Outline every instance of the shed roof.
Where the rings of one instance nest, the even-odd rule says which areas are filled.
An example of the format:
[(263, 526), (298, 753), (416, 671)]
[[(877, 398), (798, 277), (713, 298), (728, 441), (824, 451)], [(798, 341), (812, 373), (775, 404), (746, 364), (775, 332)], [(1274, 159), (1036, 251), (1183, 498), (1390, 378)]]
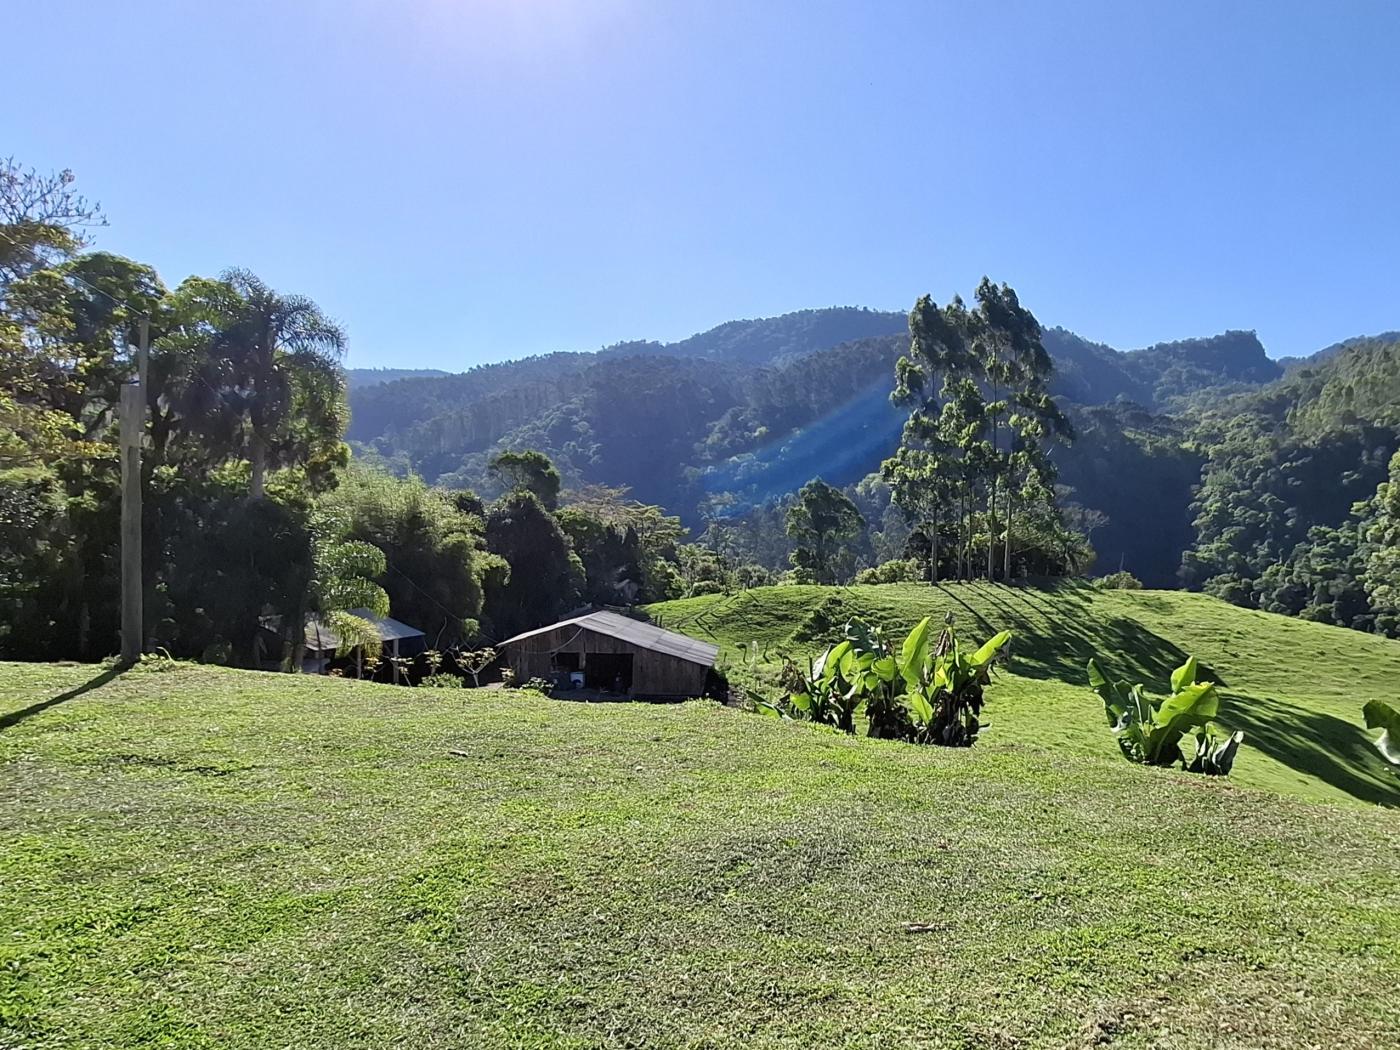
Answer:
[[(383, 643), (425, 637), (423, 631), (389, 617), (379, 617), (372, 614), (367, 608), (349, 609), (349, 614), (365, 620), (374, 626)], [(343, 644), (337, 632), (326, 623), (314, 618), (308, 618), (305, 630), (306, 647), (314, 651), (339, 650)]]
[(505, 646), (564, 627), (572, 626), (606, 635), (647, 650), (658, 652), (708, 667), (713, 665), (719, 653), (718, 646), (638, 620), (608, 611), (598, 611), (579, 616), (520, 634), (501, 643)]

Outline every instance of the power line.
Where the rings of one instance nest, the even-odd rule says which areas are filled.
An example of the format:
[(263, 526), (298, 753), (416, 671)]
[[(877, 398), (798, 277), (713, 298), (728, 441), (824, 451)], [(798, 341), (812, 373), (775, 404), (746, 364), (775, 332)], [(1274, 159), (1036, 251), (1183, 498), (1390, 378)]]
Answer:
[[(133, 312), (137, 317), (149, 320), (149, 314), (136, 308), (126, 301), (121, 299), (94, 285), (75, 274), (64, 271), (61, 275), (66, 279), (74, 281), (91, 291), (104, 297), (114, 304), (122, 307)], [(33, 247), (19, 242), (0, 229), (0, 238), (3, 238), (14, 247), (28, 252), (32, 263), (38, 266), (45, 267), (45, 262)]]
[[(476, 620), (476, 618), (453, 611), (445, 606), (409, 576), (386, 558), (386, 566), (405, 580), (412, 587), (426, 598), (442, 612), (455, 619), (462, 622)], [(494, 642), (496, 640), (484, 632), (480, 632), (479, 620), (478, 622), (478, 630), (483, 636)]]

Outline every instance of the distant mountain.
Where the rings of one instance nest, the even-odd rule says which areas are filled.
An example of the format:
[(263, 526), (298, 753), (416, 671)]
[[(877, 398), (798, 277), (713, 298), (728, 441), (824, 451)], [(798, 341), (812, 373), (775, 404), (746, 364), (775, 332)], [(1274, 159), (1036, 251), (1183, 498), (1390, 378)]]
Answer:
[(1288, 425), (1299, 433), (1313, 436), (1362, 424), (1400, 430), (1400, 333), (1387, 333), (1381, 336), (1351, 338), (1292, 367), (1281, 382), (1226, 401), (1220, 409), (1229, 414), (1255, 413)]
[(727, 362), (757, 366), (779, 365), (803, 355), (862, 339), (883, 336), (905, 336), (907, 332), (907, 314), (895, 311), (881, 311), (852, 307), (832, 307), (793, 312), (773, 318), (731, 321), (681, 341), (659, 347), (658, 352), (674, 356), (701, 357)]
[(1400, 331), (1388, 331), (1372, 336), (1357, 336), (1331, 345), (1304, 357), (1293, 356), (1278, 359), (1278, 363), (1287, 370), (1313, 365), (1318, 365), (1353, 347), (1371, 343), (1387, 343), (1400, 342)]
[[(555, 459), (569, 484), (596, 482), (631, 485), (637, 497), (662, 504), (694, 523), (702, 512), (726, 512), (794, 491), (818, 472), (837, 485), (856, 480), (875, 468), (896, 446), (903, 416), (888, 404), (895, 360), (909, 348), (905, 315), (854, 308), (831, 308), (728, 323), (672, 344), (647, 341), (619, 343), (594, 353), (558, 353), (479, 367), (465, 373), (385, 382), (352, 390), (350, 441), (443, 484), (490, 490), (485, 466), (498, 450), (536, 447)], [(1050, 328), (1043, 339), (1058, 368), (1052, 391), (1065, 402), (1087, 406), (1129, 402), (1158, 413), (1190, 399), (1261, 388), (1283, 374), (1252, 332), (1231, 332), (1124, 352), (1085, 339), (1063, 328)]]
[(408, 378), (425, 378), (447, 376), (449, 372), (433, 369), (367, 368), (352, 368), (346, 370), (347, 383), (350, 390), (362, 389), (367, 387)]

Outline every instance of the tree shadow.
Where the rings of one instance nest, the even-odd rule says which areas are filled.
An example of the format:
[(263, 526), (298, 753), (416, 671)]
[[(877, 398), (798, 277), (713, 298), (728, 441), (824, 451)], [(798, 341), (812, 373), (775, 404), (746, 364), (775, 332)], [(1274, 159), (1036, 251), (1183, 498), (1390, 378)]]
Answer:
[[(999, 621), (996, 625), (958, 593), (958, 588), (937, 584), (936, 589), (959, 610), (970, 616), (984, 635), (1008, 627), (1013, 633), (1011, 670), (1026, 678), (1087, 683), (1087, 662), (1096, 656), (1111, 676), (1143, 682), (1151, 692), (1165, 690), (1172, 671), (1186, 661), (1188, 655), (1176, 645), (1133, 619), (1094, 612), (1092, 604), (1080, 594), (1070, 601), (1062, 600), (1076, 589), (1070, 586), (980, 585), (975, 597), (988, 610), (994, 610)], [(1215, 675), (1202, 673), (1203, 680), (1219, 680)]]
[(1309, 774), (1357, 799), (1390, 807), (1400, 806), (1400, 776), (1378, 767), (1379, 759), (1372, 743), (1362, 728), (1332, 715), (1282, 703), (1277, 699), (1225, 694), (1220, 717), (1223, 724), (1245, 731), (1245, 743), (1297, 772)]
[(108, 684), (128, 669), (127, 665), (116, 665), (104, 671), (83, 684), (66, 692), (15, 711), (0, 716), (0, 731), (10, 728), (39, 713)]

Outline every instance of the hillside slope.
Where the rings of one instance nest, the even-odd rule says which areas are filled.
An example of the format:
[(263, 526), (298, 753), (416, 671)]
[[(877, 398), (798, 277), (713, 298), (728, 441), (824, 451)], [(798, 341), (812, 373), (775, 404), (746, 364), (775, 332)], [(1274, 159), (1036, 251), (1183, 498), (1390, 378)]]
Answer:
[(708, 705), (573, 705), (520, 694), (451, 692), (195, 668), (94, 678), (92, 668), (4, 665), (0, 698), (0, 1046), (51, 1047), (579, 1047), (680, 1046), (753, 1050), (841, 1045), (892, 1049), (974, 1047), (1370, 1048), (1388, 1044), (1400, 1024), (1400, 833), (1392, 811), (1317, 804), (1099, 758), (1077, 758), (997, 728), (972, 750), (958, 752), (847, 738)]
[[(1362, 726), (1361, 709), (1369, 698), (1394, 699), (1400, 678), (1400, 642), (1338, 628), (1236, 607), (1205, 595), (1172, 591), (1102, 591), (1074, 581), (1048, 587), (975, 584), (857, 586), (845, 588), (777, 587), (663, 603), (648, 610), (658, 623), (720, 643), (723, 658), (742, 680), (773, 668), (783, 655), (817, 651), (821, 644), (794, 640), (793, 634), (833, 637), (848, 618), (859, 615), (892, 631), (906, 629), (923, 616), (954, 613), (960, 628), (982, 638), (1007, 627), (1015, 632), (1012, 663), (989, 697), (987, 740), (1049, 748), (1068, 754), (1112, 758), (1118, 754), (1098, 700), (1086, 687), (1085, 665), (1093, 655), (1114, 673), (1162, 692), (1172, 670), (1192, 654), (1217, 677), (1224, 697), (1220, 721), (1247, 733), (1232, 779), (1239, 784), (1319, 799), (1400, 805), (1400, 777), (1379, 758)], [(746, 672), (744, 647), (758, 643), (757, 667)]]

